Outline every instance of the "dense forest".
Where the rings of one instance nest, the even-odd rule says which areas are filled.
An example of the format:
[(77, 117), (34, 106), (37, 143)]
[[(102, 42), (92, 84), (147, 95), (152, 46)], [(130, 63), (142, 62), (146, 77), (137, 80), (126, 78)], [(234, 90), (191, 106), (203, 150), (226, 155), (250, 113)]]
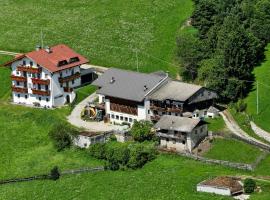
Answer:
[(181, 74), (184, 80), (191, 81), (199, 81), (203, 83), (208, 87), (217, 91), (220, 95), (222, 101), (235, 101), (245, 96), (249, 91), (252, 85), (253, 78), (252, 74), (253, 68), (261, 62), (264, 58), (264, 51), (265, 47), (270, 40), (270, 0), (194, 0), (195, 8), (191, 20), (192, 24), (197, 30), (196, 34), (183, 34), (177, 38), (177, 58), (182, 67)]

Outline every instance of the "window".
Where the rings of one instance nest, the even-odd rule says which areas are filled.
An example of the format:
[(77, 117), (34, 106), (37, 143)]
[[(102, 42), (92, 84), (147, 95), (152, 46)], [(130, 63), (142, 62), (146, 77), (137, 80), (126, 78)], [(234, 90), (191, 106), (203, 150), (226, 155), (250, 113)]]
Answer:
[(27, 77), (27, 73), (25, 72), (23, 72), (23, 76), (26, 77)]
[(76, 83), (74, 82), (76, 81), (72, 80), (72, 84)]
[(125, 121), (128, 122), (128, 117), (125, 117)]
[(63, 88), (63, 84), (61, 82), (60, 87)]
[(195, 134), (197, 134), (197, 130), (195, 130)]
[(20, 94), (17, 94), (17, 97), (20, 98)]
[(169, 138), (166, 138), (166, 141), (169, 142)]
[(16, 74), (19, 75), (19, 71), (17, 71)]
[(182, 144), (185, 144), (185, 141), (183, 139)]
[(120, 116), (120, 120), (123, 121), (123, 116)]
[(46, 98), (46, 102), (49, 102), (49, 98)]
[(60, 77), (62, 77), (62, 72), (60, 72)]
[(17, 81), (16, 80), (16, 85), (19, 86), (19, 82)]
[(48, 74), (45, 74), (45, 78), (48, 78)]
[(168, 115), (171, 115), (171, 112), (168, 112)]
[(148, 114), (150, 114), (150, 110), (148, 108)]
[(133, 119), (131, 118), (129, 118), (129, 122), (132, 123)]
[(111, 114), (111, 118), (114, 119), (115, 117), (115, 115), (113, 114)]
[(42, 85), (38, 84), (38, 90), (41, 90), (41, 86)]
[(30, 66), (33, 66), (33, 62), (31, 60), (30, 62)]
[(37, 78), (41, 79), (39, 78), (41, 78), (41, 74), (39, 72), (37, 75)]
[(29, 98), (28, 97), (28, 95), (25, 95), (25, 99)]
[(41, 101), (41, 97), (39, 97), (39, 101)]
[(26, 61), (24, 59), (23, 61), (23, 65), (26, 65)]
[(74, 75), (74, 69), (72, 69), (71, 74)]
[(119, 116), (117, 115), (116, 114), (116, 119), (119, 120)]
[(49, 89), (47, 84), (46, 86), (45, 84), (45, 90), (48, 90)]

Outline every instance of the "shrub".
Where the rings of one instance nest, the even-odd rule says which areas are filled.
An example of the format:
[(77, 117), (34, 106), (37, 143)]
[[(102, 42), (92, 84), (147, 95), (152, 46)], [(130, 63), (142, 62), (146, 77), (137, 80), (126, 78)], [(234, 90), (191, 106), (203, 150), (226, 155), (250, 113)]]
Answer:
[(236, 103), (234, 107), (235, 107), (236, 112), (244, 112), (246, 110), (247, 106), (247, 105), (242, 99), (240, 100)]
[(256, 182), (252, 179), (248, 178), (244, 180), (244, 189), (245, 193), (253, 193), (256, 187)]
[(49, 133), (49, 137), (53, 140), (54, 145), (57, 150), (60, 151), (66, 148), (68, 148), (72, 145), (73, 139), (78, 133), (77, 131), (68, 125), (63, 123), (62, 123), (55, 125)]
[(106, 158), (105, 149), (106, 148), (104, 143), (95, 143), (97, 144), (90, 145), (89, 150), (90, 155), (94, 157), (95, 158), (100, 159), (104, 159)]
[(55, 180), (59, 179), (60, 177), (60, 172), (57, 166), (56, 166), (53, 168), (52, 169), (50, 173), (50, 179)]
[(153, 139), (155, 135), (154, 134), (151, 130), (152, 126), (151, 122), (145, 121), (135, 121), (131, 129), (131, 134), (133, 137), (135, 141), (143, 142), (144, 141), (148, 140), (148, 141)]

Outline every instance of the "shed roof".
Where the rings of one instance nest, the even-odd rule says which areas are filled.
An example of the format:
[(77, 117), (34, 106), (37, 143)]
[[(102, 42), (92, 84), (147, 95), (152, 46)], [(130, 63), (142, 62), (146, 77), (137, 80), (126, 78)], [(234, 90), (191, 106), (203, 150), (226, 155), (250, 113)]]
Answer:
[(243, 187), (241, 183), (239, 178), (223, 176), (220, 177), (216, 177), (216, 178), (204, 181), (199, 184), (200, 185), (208, 186), (217, 187), (229, 188), (230, 189), (232, 194), (241, 192), (243, 189)]
[(141, 73), (113, 68), (106, 70), (106, 72), (91, 84), (101, 87), (96, 93), (102, 94), (108, 96), (119, 98), (140, 102), (144, 99), (147, 94), (158, 85), (162, 83), (168, 76), (163, 74), (149, 74)]
[(178, 81), (170, 81), (165, 85), (163, 86), (158, 90), (152, 93), (149, 97), (150, 99), (162, 101), (169, 99), (177, 101), (181, 101), (183, 102), (190, 98), (193, 95), (202, 88), (202, 86), (194, 85), (195, 84), (190, 84)]
[(175, 116), (169, 115), (163, 115), (160, 119), (154, 126), (157, 129), (171, 130), (183, 132), (189, 133), (190, 132), (201, 122), (199, 119), (195, 119), (184, 117)]

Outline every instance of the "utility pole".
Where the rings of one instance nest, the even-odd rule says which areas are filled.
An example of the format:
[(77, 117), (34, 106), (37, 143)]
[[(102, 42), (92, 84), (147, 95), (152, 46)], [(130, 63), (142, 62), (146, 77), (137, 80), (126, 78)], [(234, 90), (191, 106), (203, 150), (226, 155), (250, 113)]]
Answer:
[(137, 72), (139, 72), (139, 68), (138, 57), (138, 50), (136, 50), (136, 62), (137, 68)]
[(257, 102), (257, 116), (259, 113), (259, 83), (257, 80), (257, 86), (256, 90), (257, 96), (256, 100)]
[(44, 45), (43, 38), (43, 30), (41, 28), (40, 40), (41, 38), (41, 47), (43, 50)]

